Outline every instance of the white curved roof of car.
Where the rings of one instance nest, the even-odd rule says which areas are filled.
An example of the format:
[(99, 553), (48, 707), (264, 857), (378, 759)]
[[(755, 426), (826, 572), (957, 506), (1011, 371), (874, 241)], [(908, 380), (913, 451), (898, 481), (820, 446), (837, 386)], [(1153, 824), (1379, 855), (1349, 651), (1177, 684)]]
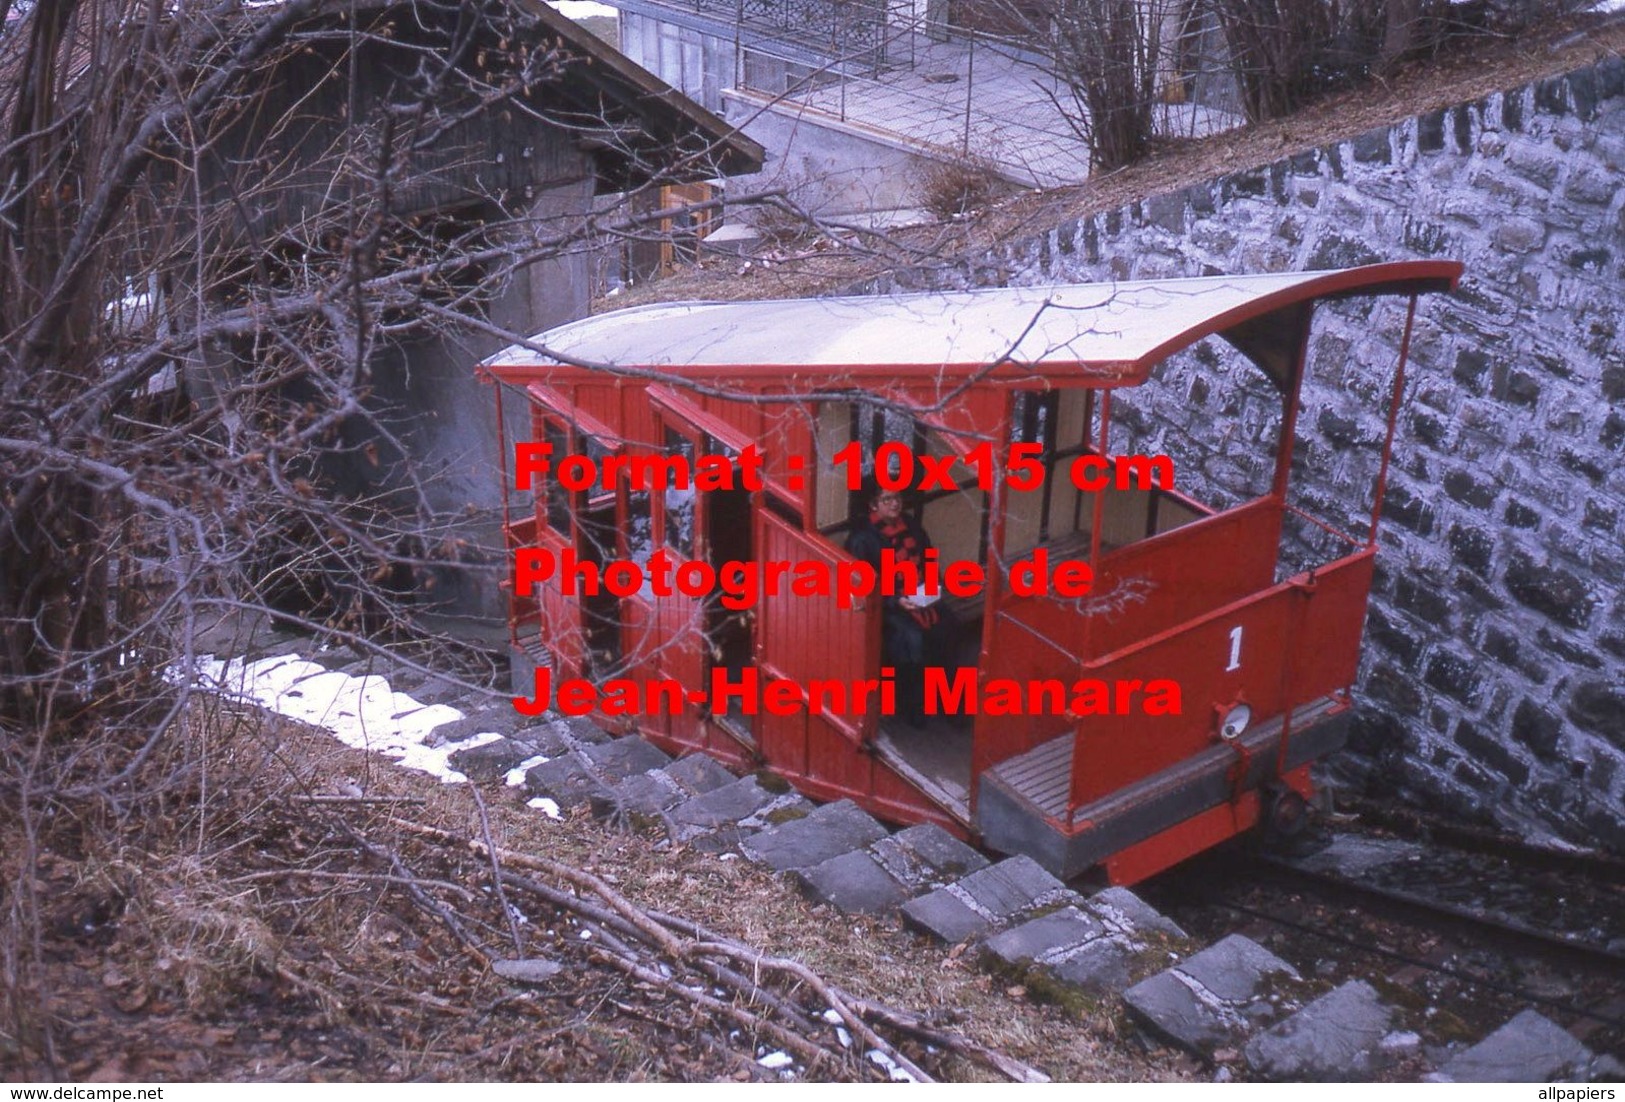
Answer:
[(1399, 262), (1333, 271), (807, 299), (659, 304), (601, 314), (563, 325), (487, 359), (489, 368), (540, 366), (556, 363), (611, 367), (784, 369), (857, 366), (911, 371), (1010, 363), (1119, 370), (1154, 363), (1201, 337), (1311, 299), (1347, 294), (1447, 290), (1462, 270), (1454, 262)]

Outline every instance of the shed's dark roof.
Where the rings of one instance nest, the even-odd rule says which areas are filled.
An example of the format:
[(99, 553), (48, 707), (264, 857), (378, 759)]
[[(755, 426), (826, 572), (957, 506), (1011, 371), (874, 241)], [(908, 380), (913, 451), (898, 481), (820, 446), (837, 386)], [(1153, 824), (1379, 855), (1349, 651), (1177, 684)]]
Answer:
[[(544, 38), (557, 40), (572, 57), (561, 80), (544, 85), (533, 94), (549, 102), (549, 116), (577, 133), (578, 140), (599, 162), (600, 191), (617, 191), (640, 185), (658, 174), (675, 182), (760, 171), (765, 155), (762, 146), (625, 56), (617, 49), (541, 0), (494, 0), (536, 20)], [(415, 0), (324, 0), (313, 20), (346, 19), (408, 10), (422, 20), (424, 11), (444, 12), (456, 6)]]
[(758, 143), (635, 63), (619, 51), (540, 0), (508, 0), (536, 16), (549, 32), (556, 35), (583, 59), (578, 76), (592, 84), (621, 107), (634, 113), (647, 124), (645, 130), (657, 134), (688, 133), (692, 139), (676, 148), (709, 151), (697, 157), (692, 176), (728, 175), (760, 171), (766, 153)]
[[(543, 91), (552, 99), (561, 99), (566, 126), (574, 117), (579, 138), (599, 162), (602, 190), (618, 190), (645, 182), (655, 173), (670, 173), (674, 179), (695, 179), (759, 171), (765, 154), (761, 146), (541, 0), (498, 0), (536, 20), (543, 35), (559, 42), (572, 57), (562, 81), (550, 82)], [(54, 4), (39, 4), (19, 20), (8, 20), (6, 32), (0, 39), (0, 108), (19, 92), (30, 34), (29, 23), (59, 10)], [(71, 83), (94, 62), (96, 43), (89, 20), (105, 17), (100, 5), (80, 5), (73, 9), (63, 33), (66, 51), (53, 62), (60, 78)], [(327, 0), (317, 5), (308, 22), (319, 23), (401, 11), (422, 19), (425, 11), (456, 12), (456, 5), (426, 3), (421, 0)], [(269, 4), (247, 6), (238, 16), (248, 28)]]

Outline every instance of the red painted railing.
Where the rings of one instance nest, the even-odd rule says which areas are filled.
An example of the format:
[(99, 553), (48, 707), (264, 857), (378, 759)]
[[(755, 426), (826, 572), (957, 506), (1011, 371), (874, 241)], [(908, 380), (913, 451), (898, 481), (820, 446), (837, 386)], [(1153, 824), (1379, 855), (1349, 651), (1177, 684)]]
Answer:
[(1253, 725), (1284, 714), (1288, 709), (1348, 687), (1354, 681), (1374, 555), (1369, 547), (1305, 575), (1300, 575), (1082, 666), (1082, 676), (1115, 685), (1169, 678), (1180, 685), (1180, 714), (1153, 716), (1131, 709), (1124, 714), (1092, 716), (1079, 721), (1075, 734), (1070, 803), (1073, 810), (1179, 762), (1216, 741), (1220, 715), (1237, 702), (1249, 705)]

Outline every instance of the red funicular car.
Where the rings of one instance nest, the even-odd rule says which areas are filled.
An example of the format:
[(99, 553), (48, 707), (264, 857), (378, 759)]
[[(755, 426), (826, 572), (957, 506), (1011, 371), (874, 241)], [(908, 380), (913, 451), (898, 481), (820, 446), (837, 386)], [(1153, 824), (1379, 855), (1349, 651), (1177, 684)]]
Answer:
[[(517, 560), (512, 619), (519, 692), (529, 694), (539, 665), (552, 692), (589, 683), (620, 687), (597, 702), (605, 723), (678, 752), (705, 752), (740, 767), (768, 767), (816, 799), (849, 798), (891, 822), (935, 822), (996, 851), (1028, 854), (1062, 877), (1101, 864), (1113, 882), (1134, 882), (1275, 815), (1289, 815), (1310, 792), (1309, 763), (1343, 744), (1375, 552), (1375, 530), (1418, 295), (1453, 288), (1461, 266), (1431, 260), (1323, 272), (847, 298), (659, 305), (605, 314), (559, 327), (485, 361), (501, 401), (528, 398), (532, 438), (507, 444), (508, 484), (534, 490), (511, 504), (508, 535)], [(938, 710), (917, 727), (836, 689), (883, 681), (882, 594), (841, 600), (817, 580), (855, 576), (846, 534), (866, 511), (858, 479), (900, 487), (936, 545), (939, 563), (981, 583), (948, 589), (957, 665), (938, 671)], [(1398, 355), (1388, 392), (1364, 397), (1387, 436), (1369, 449), (1360, 500), (1320, 516), (1291, 480), (1299, 403), (1314, 308), (1331, 298), (1409, 296), (1387, 339)], [(1198, 442), (1182, 453), (1177, 423), (1150, 422), (1135, 390), (1222, 371), (1222, 344), (1245, 358), (1213, 387), (1251, 387), (1251, 405), (1227, 411), (1164, 394)], [(782, 563), (778, 590), (731, 602), (705, 589), (703, 566)], [(656, 562), (686, 566), (691, 585), (655, 584)], [(1163, 440), (1169, 456), (1121, 454), (1129, 438)], [(748, 677), (790, 689), (756, 702), (741, 688)], [(1229, 485), (1223, 509), (1180, 489)], [(1057, 563), (1088, 581), (1087, 593), (1058, 584)], [(564, 586), (559, 568), (572, 558), (578, 585)], [(597, 593), (581, 579), (598, 569)]]

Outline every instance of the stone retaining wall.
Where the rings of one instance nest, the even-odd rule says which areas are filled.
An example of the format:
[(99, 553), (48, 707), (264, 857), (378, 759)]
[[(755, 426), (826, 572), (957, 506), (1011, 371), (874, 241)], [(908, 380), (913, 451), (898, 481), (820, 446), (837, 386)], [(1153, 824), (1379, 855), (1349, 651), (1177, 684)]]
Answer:
[[(1458, 295), (1422, 299), (1385, 510), (1381, 553), (1361, 672), (1362, 714), (1348, 767), (1355, 778), (1462, 817), (1586, 845), (1625, 851), (1625, 468), (1625, 349), (1619, 338), (1625, 319), (1625, 61), (1616, 59), (1062, 226), (965, 264), (954, 283), (1013, 284), (1332, 268), (1382, 260), (1453, 257), (1467, 266)], [(1402, 300), (1326, 308), (1317, 319), (1294, 473), (1296, 499), (1314, 512), (1359, 526), (1383, 431), (1385, 400), (1403, 327)], [(1182, 487), (1226, 505), (1258, 490), (1263, 465), (1247, 445), (1271, 432), (1277, 403), (1261, 378), (1222, 346), (1203, 347), (1164, 368), (1156, 386), (1132, 394), (1117, 448), (1173, 453)], [(1175, 424), (1195, 434), (1190, 445), (1176, 446)], [(928, 277), (896, 276), (885, 286), (917, 285)]]

